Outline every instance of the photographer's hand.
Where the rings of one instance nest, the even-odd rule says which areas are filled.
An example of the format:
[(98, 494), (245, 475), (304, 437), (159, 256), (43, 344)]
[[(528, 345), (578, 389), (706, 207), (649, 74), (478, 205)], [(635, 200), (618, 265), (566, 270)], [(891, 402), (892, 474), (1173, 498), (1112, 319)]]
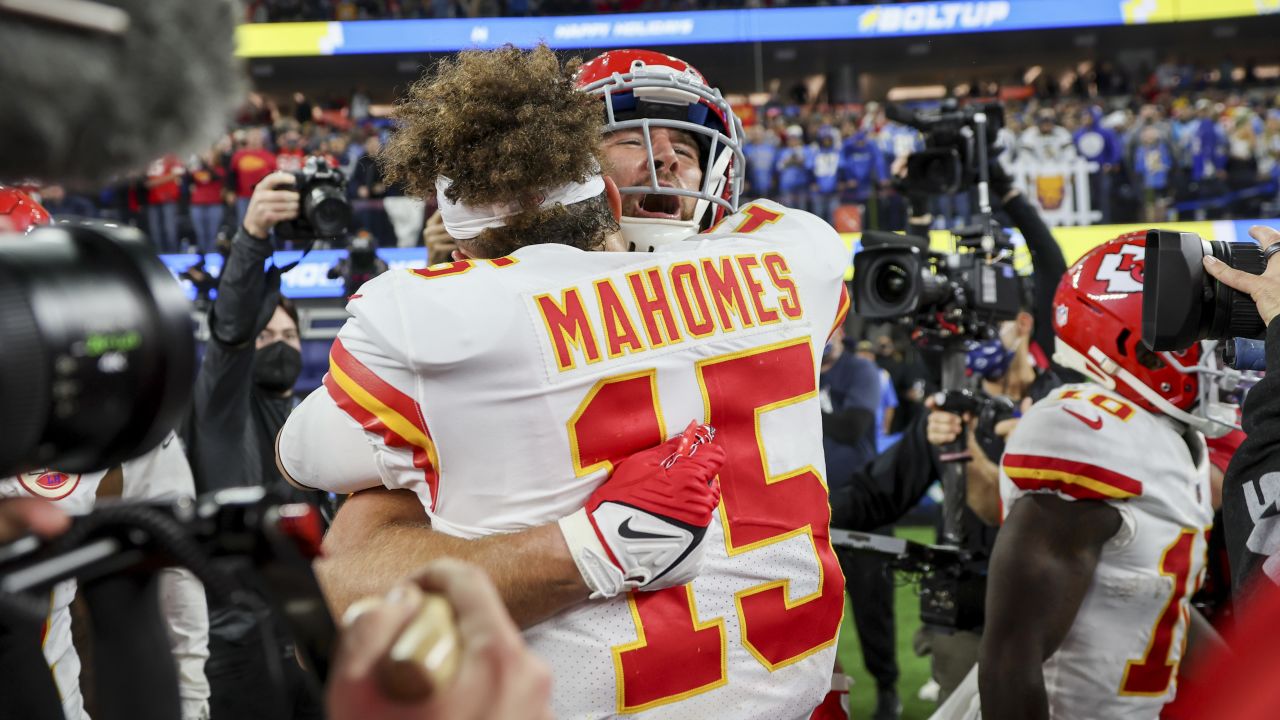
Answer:
[(8, 543), (30, 532), (47, 539), (59, 535), (69, 527), (70, 519), (50, 501), (34, 498), (13, 498), (0, 500), (0, 543)]
[(284, 172), (274, 172), (261, 180), (255, 188), (250, 200), (243, 223), (244, 229), (249, 235), (261, 239), (268, 237), (271, 230), (277, 223), (293, 219), (298, 216), (300, 204), (299, 192), (279, 186), (294, 186), (297, 182), (292, 174)]
[[(1275, 263), (1274, 257), (1268, 261), (1267, 267), (1260, 276), (1232, 268), (1213, 257), (1206, 255), (1203, 260), (1206, 271), (1212, 276), (1226, 285), (1236, 290), (1247, 293), (1252, 297), (1265, 324), (1270, 325), (1271, 321), (1280, 313), (1280, 266)], [(1280, 242), (1280, 231), (1267, 226), (1252, 226), (1249, 231), (1251, 237), (1258, 241), (1264, 250)]]

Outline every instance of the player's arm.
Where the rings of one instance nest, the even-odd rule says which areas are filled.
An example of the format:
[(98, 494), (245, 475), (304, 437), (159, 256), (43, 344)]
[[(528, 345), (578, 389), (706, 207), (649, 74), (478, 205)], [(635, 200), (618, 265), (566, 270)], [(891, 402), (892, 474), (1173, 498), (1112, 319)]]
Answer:
[(351, 495), (338, 512), (324, 540), (324, 557), (316, 562), (315, 570), (334, 615), (339, 617), (353, 601), (365, 596), (382, 594), (432, 560), (447, 557), (468, 561), (483, 568), (494, 582), (519, 626), (527, 627), (587, 599), (591, 592), (577, 567), (556, 522), (522, 531), (468, 540), (433, 531), (416, 494), (403, 490), (371, 489)]
[(362, 491), (349, 498), (337, 515), (324, 542), (325, 557), (316, 563), (316, 571), (333, 612), (340, 615), (356, 598), (383, 593), (433, 560), (448, 556), (481, 566), (493, 579), (516, 622), (524, 628), (592, 597), (610, 597), (635, 588), (656, 589), (689, 583), (700, 570), (703, 538), (720, 498), (716, 476), (725, 458), (721, 448), (695, 436), (703, 428), (692, 426), (684, 434), (624, 460), (579, 510), (555, 522), (520, 531), (472, 539), (457, 538), (432, 530), (418, 496), (403, 490)]
[(1104, 502), (1087, 500), (1068, 501), (1052, 494), (1023, 495), (1013, 506), (997, 538), (989, 570), (984, 633), (980, 649), (979, 680), (983, 719), (990, 720), (1047, 720), (1049, 716), (1042, 664), (1058, 648), (1071, 626), (1091, 582), (1105, 542), (1115, 534), (1122, 523), (1119, 511)]

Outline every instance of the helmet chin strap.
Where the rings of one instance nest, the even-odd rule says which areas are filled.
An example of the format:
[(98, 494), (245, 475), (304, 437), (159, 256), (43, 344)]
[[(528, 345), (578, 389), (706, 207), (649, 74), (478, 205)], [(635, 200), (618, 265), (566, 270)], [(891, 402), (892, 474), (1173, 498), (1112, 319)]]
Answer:
[(631, 247), (632, 252), (652, 252), (660, 247), (695, 236), (699, 231), (697, 222), (671, 219), (623, 217), (620, 222), (623, 237)]
[(1150, 403), (1162, 413), (1199, 431), (1211, 438), (1222, 437), (1239, 426), (1214, 416), (1221, 415), (1212, 408), (1204, 408), (1210, 417), (1201, 416), (1181, 410), (1136, 378), (1132, 373), (1120, 366), (1096, 346), (1090, 348), (1087, 357), (1058, 339), (1055, 344), (1054, 362), (1078, 371), (1111, 390), (1117, 389), (1117, 381), (1121, 382)]

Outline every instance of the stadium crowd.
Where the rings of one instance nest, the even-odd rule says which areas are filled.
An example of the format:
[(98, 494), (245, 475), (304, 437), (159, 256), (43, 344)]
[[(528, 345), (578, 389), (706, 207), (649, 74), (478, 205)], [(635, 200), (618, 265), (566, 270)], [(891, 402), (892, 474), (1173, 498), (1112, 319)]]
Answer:
[[(1220, 66), (1209, 70), (1170, 62), (1129, 78), (1105, 69), (1069, 80), (1024, 86), (1033, 96), (1002, 101), (1005, 125), (998, 138), (1005, 168), (1022, 168), (1013, 175), (1032, 178), (1077, 157), (1087, 161), (1095, 223), (1261, 217), (1280, 209), (1277, 192), (1280, 169), (1280, 94), (1270, 82), (1259, 82), (1249, 67)], [(204, 154), (185, 159), (170, 155), (153, 162), (144, 175), (124, 178), (95, 195), (68, 193), (58, 186), (39, 189), (40, 199), (56, 213), (113, 219), (146, 228), (160, 252), (214, 251), (219, 237), (227, 242), (242, 218), (254, 185), (273, 170), (298, 171), (312, 155), (345, 172), (355, 215), (355, 231), (382, 247), (417, 245), (425, 217), (435, 209), (405, 197), (397, 185), (385, 183), (372, 156), (388, 138), (390, 122), (374, 114), (370, 96), (358, 88), (348, 99), (313, 101), (299, 93), (284, 104), (256, 95), (240, 111), (236, 126)], [(747, 120), (748, 194), (811, 210), (844, 229), (903, 229), (906, 205), (892, 178), (903, 173), (908, 154), (923, 147), (921, 133), (886, 119), (883, 104), (770, 104), (739, 109)], [(963, 225), (974, 203), (968, 195), (932, 199), (937, 227)], [(1000, 88), (973, 83), (972, 91), (999, 98)], [(842, 206), (857, 207), (855, 225), (837, 216)]]

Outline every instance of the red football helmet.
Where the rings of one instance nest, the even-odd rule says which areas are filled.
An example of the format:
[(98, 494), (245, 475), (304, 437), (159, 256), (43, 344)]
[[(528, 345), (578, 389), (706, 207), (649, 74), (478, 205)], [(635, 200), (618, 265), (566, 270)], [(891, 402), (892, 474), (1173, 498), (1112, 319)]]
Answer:
[[(579, 90), (600, 95), (605, 101), (606, 133), (631, 128), (641, 128), (650, 154), (649, 184), (618, 188), (622, 193), (672, 195), (698, 198), (692, 221), (624, 217), (623, 232), (636, 249), (644, 251), (711, 227), (725, 215), (736, 212), (746, 169), (742, 146), (744, 134), (742, 124), (717, 88), (712, 88), (695, 68), (672, 56), (648, 50), (629, 49), (606, 52), (581, 66), (575, 79)], [(700, 144), (703, 177), (701, 189), (691, 190), (660, 186), (652, 154), (651, 128), (664, 127), (691, 133)]]
[(1219, 367), (1213, 342), (1200, 342), (1181, 352), (1153, 352), (1141, 340), (1143, 276), (1146, 232), (1124, 234), (1093, 249), (1077, 261), (1060, 280), (1054, 299), (1054, 329), (1057, 335), (1055, 361), (1080, 372), (1149, 411), (1171, 416), (1215, 438), (1237, 427), (1236, 406), (1220, 401), (1219, 392), (1237, 372)]
[(0, 233), (25, 233), (37, 226), (51, 223), (51, 217), (48, 211), (21, 189), (0, 185)]

